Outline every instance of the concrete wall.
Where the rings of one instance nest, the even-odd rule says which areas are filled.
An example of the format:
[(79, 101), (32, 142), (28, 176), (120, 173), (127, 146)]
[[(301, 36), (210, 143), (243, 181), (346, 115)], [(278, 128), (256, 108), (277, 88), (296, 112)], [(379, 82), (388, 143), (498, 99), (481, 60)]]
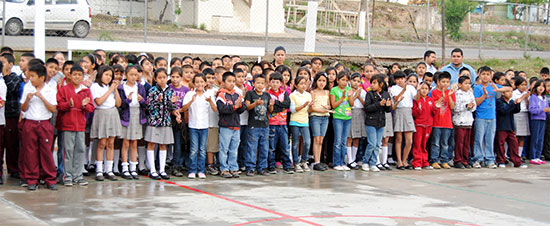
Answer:
[[(269, 18), (268, 33), (280, 33), (284, 32), (285, 22), (285, 15), (283, 4), (283, 0), (270, 0), (269, 5)], [(266, 18), (266, 0), (262, 1), (252, 1), (252, 5), (250, 9), (250, 32), (256, 33), (260, 33), (265, 32)]]
[[(109, 14), (115, 16), (124, 16), (143, 17), (145, 11), (144, 2), (134, 2), (115, 0), (87, 0), (91, 8), (92, 14), (93, 15), (101, 13), (102, 14)], [(159, 2), (154, 0), (153, 0), (153, 2)]]
[[(511, 31), (520, 32), (525, 32), (527, 26), (507, 25), (506, 25), (484, 24), (483, 29), (484, 27), (484, 32), (507, 32)], [(550, 26), (532, 26), (529, 28), (530, 34), (546, 35), (550, 33)], [(479, 31), (481, 25), (477, 24), (473, 24), (473, 23), (469, 26), (471, 26), (471, 31)]]

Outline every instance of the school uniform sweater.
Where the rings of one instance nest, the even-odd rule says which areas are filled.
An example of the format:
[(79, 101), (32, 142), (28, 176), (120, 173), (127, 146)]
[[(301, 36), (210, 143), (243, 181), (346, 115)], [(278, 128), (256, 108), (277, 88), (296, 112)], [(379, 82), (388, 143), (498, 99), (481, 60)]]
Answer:
[[(132, 101), (127, 98), (128, 94), (125, 93), (124, 88), (124, 83), (117, 88), (121, 99), (121, 104), (119, 113), (121, 121), (122, 126), (127, 127), (129, 126), (130, 116), (130, 104)], [(143, 97), (141, 101), (139, 101), (140, 109), (140, 124), (144, 124), (147, 123), (147, 118), (145, 112), (145, 108), (147, 107), (146, 98), (147, 96), (145, 87), (141, 84), (139, 83), (135, 83), (138, 87), (138, 94)]]
[(7, 89), (7, 93), (5, 103), (5, 118), (12, 118), (19, 117), (20, 111), (20, 103), (19, 103), (22, 91), (21, 83), (23, 85), (23, 79), (19, 76), (14, 73), (4, 76), (4, 81), (6, 85)]
[(414, 100), (413, 103), (412, 113), (414, 118), (415, 126), (428, 127), (429, 127), (433, 126), (433, 122), (435, 110), (435, 104), (431, 97), (428, 97), (424, 98), (420, 97), (418, 100)]
[[(86, 117), (85, 113), (93, 112), (95, 108), (93, 104), (93, 99), (90, 91), (86, 86), (82, 85), (75, 90), (74, 84), (69, 84), (60, 88), (57, 93), (57, 103), (58, 116), (60, 116), (56, 122), (56, 129), (64, 131), (71, 131), (84, 132), (86, 127)], [(82, 102), (85, 98), (89, 98), (90, 102), (84, 106), (82, 106)], [(73, 104), (72, 108), (70, 105), (70, 101), (72, 98)]]
[(533, 120), (546, 120), (546, 116), (547, 114), (548, 113), (544, 112), (544, 108), (548, 107), (548, 103), (545, 96), (540, 97), (534, 94), (532, 94), (529, 98), (529, 105), (530, 119)]
[(519, 113), (521, 109), (520, 104), (515, 104), (514, 100), (505, 101), (503, 97), (500, 98), (496, 100), (497, 120), (497, 131), (516, 131), (515, 121), (513, 116), (515, 113)]
[[(454, 110), (454, 114), (452, 118), (452, 122), (453, 122), (455, 126), (466, 126), (468, 127), (473, 125), (474, 120), (473, 113), (476, 109), (475, 99), (474, 95), (472, 91), (465, 91), (459, 90), (455, 93), (456, 101)], [(475, 107), (468, 109), (467, 105), (473, 102)]]

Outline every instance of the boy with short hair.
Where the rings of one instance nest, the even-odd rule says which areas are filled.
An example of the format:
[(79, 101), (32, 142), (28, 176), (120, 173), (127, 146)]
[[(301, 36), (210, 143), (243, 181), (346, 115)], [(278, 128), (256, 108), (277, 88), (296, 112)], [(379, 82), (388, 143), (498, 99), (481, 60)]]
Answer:
[(295, 172), (291, 169), (291, 163), (289, 154), (287, 150), (288, 142), (287, 111), (290, 107), (290, 99), (288, 94), (285, 90), (281, 88), (283, 84), (283, 77), (278, 71), (270, 75), (270, 82), (271, 86), (268, 92), (274, 101), (273, 109), (269, 116), (269, 141), (268, 164), (268, 172), (272, 174), (276, 174), (275, 161), (276, 152), (279, 152), (283, 161), (283, 169), (285, 173), (292, 174)]
[(60, 128), (63, 132), (61, 136), (63, 136), (63, 149), (64, 157), (63, 162), (64, 186), (72, 186), (74, 182), (83, 187), (89, 183), (82, 177), (82, 165), (84, 164), (85, 144), (84, 134), (86, 126), (86, 117), (85, 112), (90, 113), (94, 111), (91, 92), (87, 87), (81, 84), (84, 76), (84, 71), (80, 66), (76, 66), (71, 69), (71, 83), (62, 87), (58, 90), (57, 97), (59, 115), (61, 115), (60, 120), (63, 121)]
[(471, 89), (471, 79), (467, 76), (461, 76), (458, 80), (458, 86), (459, 90), (455, 93), (456, 101), (454, 112), (455, 113), (452, 119), (455, 128), (455, 156), (453, 160), (455, 168), (463, 169), (466, 168), (471, 168), (468, 162), (469, 158), (469, 153), (471, 141), (471, 133), (473, 122), (474, 122), (473, 113), (476, 109), (475, 97)]
[(547, 67), (543, 67), (540, 72), (540, 76), (542, 80), (546, 80), (546, 79), (550, 78), (550, 69)]
[(231, 72), (227, 72), (223, 74), (224, 87), (218, 93), (216, 101), (217, 107), (219, 114), (219, 121), (218, 125), (220, 130), (219, 143), (219, 157), (221, 176), (225, 178), (238, 178), (239, 176), (237, 160), (238, 147), (240, 142), (240, 114), (246, 111), (247, 108), (245, 103), (243, 103), (242, 96), (236, 92), (234, 88), (235, 84), (235, 75)]
[(57, 190), (56, 172), (55, 165), (51, 151), (51, 147), (53, 143), (53, 128), (49, 121), (56, 109), (57, 102), (56, 98), (57, 90), (45, 84), (47, 73), (46, 68), (42, 65), (31, 65), (28, 71), (28, 76), (31, 86), (24, 90), (23, 97), (20, 102), (21, 104), (21, 110), (25, 112), (25, 118), (23, 122), (21, 132), (26, 135), (21, 137), (21, 142), (26, 145), (21, 146), (22, 157), (24, 159), (22, 168), (23, 176), (27, 181), (28, 185), (28, 190), (36, 190), (39, 178), (44, 180), (48, 188), (52, 190)]
[[(254, 170), (256, 170), (259, 175), (267, 176), (270, 174), (267, 170), (268, 153), (269, 145), (269, 130), (268, 126), (269, 120), (268, 113), (273, 111), (274, 101), (268, 93), (263, 92), (266, 85), (266, 79), (264, 75), (260, 74), (254, 77), (254, 90), (246, 93), (245, 98), (245, 102), (249, 113), (247, 141), (248, 148), (246, 152), (245, 162), (246, 168), (246, 176), (254, 176)], [(257, 151), (258, 156), (255, 155)]]
[(182, 85), (190, 89), (192, 88), (192, 84), (191, 82), (194, 75), (193, 68), (191, 65), (183, 65), (182, 68)]
[(57, 88), (57, 82), (54, 78), (58, 71), (58, 67), (59, 65), (57, 60), (53, 58), (49, 58), (48, 60), (47, 58), (45, 65), (47, 70), (47, 74), (46, 83), (47, 84), (55, 88)]
[[(207, 155), (207, 163), (206, 172), (211, 175), (216, 175), (219, 173), (215, 166), (214, 157), (219, 151), (218, 147), (219, 141), (219, 128), (218, 123), (219, 119), (218, 112), (213, 110), (212, 108), (208, 108), (209, 110), (209, 123), (207, 143), (206, 147)], [(202, 72), (206, 77), (206, 90), (205, 94), (208, 96), (215, 97), (216, 93), (218, 92), (219, 88), (215, 86), (215, 82), (214, 71), (211, 69), (206, 69)]]
[(502, 92), (502, 97), (496, 100), (497, 118), (498, 123), (497, 126), (496, 145), (495, 152), (497, 155), (497, 163), (499, 168), (505, 168), (506, 154), (506, 150), (504, 146), (505, 142), (508, 146), (509, 155), (514, 167), (528, 168), (523, 163), (519, 154), (518, 140), (515, 133), (516, 129), (514, 117), (514, 114), (520, 112), (520, 103), (530, 96), (528, 92), (516, 100), (512, 100), (512, 91)]
[(477, 110), (476, 111), (476, 119), (474, 123), (475, 132), (474, 145), (474, 154), (470, 161), (474, 168), (481, 168), (481, 164), (482, 160), (488, 168), (496, 169), (494, 151), (494, 141), (496, 129), (496, 92), (503, 92), (512, 91), (512, 87), (503, 87), (497, 84), (491, 83), (491, 68), (484, 66), (480, 68), (480, 84), (475, 86), (474, 87), (474, 95), (476, 99)]
[(221, 87), (223, 84), (222, 78), (224, 73), (227, 71), (224, 66), (220, 66), (215, 68), (215, 82), (214, 86), (217, 88), (221, 88)]
[(454, 90), (449, 90), (451, 76), (449, 72), (442, 72), (436, 79), (437, 88), (432, 91), (432, 98), (435, 102), (435, 106), (436, 112), (434, 116), (434, 123), (432, 133), (432, 143), (430, 157), (430, 162), (434, 169), (442, 169), (440, 168), (451, 169), (448, 163), (452, 154), (449, 150), (449, 142), (453, 128), (451, 111), (455, 108), (455, 102), (456, 98), (454, 94)]

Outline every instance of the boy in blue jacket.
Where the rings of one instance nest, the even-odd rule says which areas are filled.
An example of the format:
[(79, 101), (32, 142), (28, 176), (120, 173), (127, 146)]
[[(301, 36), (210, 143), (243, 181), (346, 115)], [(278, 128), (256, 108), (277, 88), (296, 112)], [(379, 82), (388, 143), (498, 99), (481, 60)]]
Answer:
[(520, 103), (529, 96), (528, 94), (514, 100), (511, 100), (512, 96), (512, 91), (507, 91), (502, 93), (502, 97), (496, 100), (497, 118), (497, 128), (495, 152), (497, 156), (496, 160), (499, 168), (505, 168), (506, 154), (506, 150), (503, 144), (507, 143), (511, 160), (515, 167), (527, 168), (527, 166), (523, 163), (519, 154), (519, 150), (518, 141), (516, 135), (516, 128), (514, 118), (514, 114), (520, 112)]

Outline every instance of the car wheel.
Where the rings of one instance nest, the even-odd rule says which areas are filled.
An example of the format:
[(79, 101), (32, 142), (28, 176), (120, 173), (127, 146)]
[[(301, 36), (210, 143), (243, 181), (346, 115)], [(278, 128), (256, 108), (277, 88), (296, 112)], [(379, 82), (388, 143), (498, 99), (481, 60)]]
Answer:
[(84, 38), (88, 35), (90, 28), (90, 27), (88, 23), (84, 21), (79, 21), (74, 25), (73, 29), (73, 33), (76, 37), (80, 38)]
[(8, 20), (5, 26), (6, 26), (6, 34), (15, 36), (16, 35), (20, 35), (23, 30), (23, 26), (22, 22), (18, 19), (14, 18)]

